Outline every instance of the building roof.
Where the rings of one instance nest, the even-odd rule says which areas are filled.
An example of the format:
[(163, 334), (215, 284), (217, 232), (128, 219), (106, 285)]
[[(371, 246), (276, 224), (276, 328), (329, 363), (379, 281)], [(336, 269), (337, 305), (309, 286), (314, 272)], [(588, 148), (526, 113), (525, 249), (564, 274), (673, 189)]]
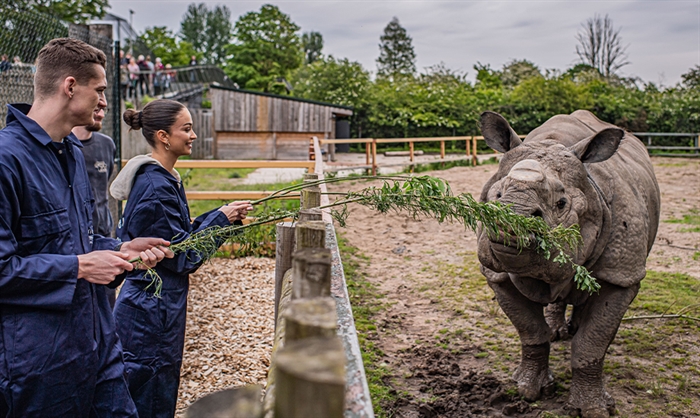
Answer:
[(354, 107), (312, 100), (299, 98), (291, 96), (281, 95), (257, 91), (222, 86), (220, 85), (210, 84), (210, 88), (232, 91), (248, 94), (270, 97), (299, 102), (308, 103), (335, 108), (339, 110), (345, 110), (349, 112), (334, 112), (345, 116), (349, 116), (353, 114)]

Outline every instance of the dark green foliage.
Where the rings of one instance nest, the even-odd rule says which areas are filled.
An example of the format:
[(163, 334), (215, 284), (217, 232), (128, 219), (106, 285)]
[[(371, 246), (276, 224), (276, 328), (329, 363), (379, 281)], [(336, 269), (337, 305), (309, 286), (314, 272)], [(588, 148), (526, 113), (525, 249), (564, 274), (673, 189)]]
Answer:
[(188, 65), (191, 56), (197, 53), (192, 44), (186, 41), (179, 41), (171, 31), (164, 26), (159, 27), (147, 28), (143, 34), (139, 36), (144, 45), (157, 57), (161, 58), (163, 64), (170, 64), (173, 66), (184, 66)]
[(281, 12), (277, 6), (267, 4), (262, 6), (260, 12), (249, 12), (240, 17), (234, 28), (234, 43), (228, 46), (227, 53), (232, 56), (227, 62), (225, 70), (228, 76), (243, 88), (268, 92), (283, 93), (287, 91), (285, 80), (289, 79), (290, 72), (301, 66), (303, 59), (303, 50), (301, 40), (298, 34), (299, 26), (292, 22), (289, 16)]
[(301, 40), (303, 45), (305, 60), (305, 64), (311, 64), (318, 60), (322, 56), (322, 52), (324, 42), (322, 35), (318, 32), (313, 31), (311, 32), (307, 32), (303, 34)]
[(368, 102), (371, 85), (370, 74), (357, 62), (352, 62), (347, 59), (337, 60), (331, 55), (326, 58), (322, 57), (310, 64), (304, 66), (295, 71), (290, 80), (293, 86), (292, 94), (297, 97), (352, 107), (360, 109)]
[(227, 6), (216, 6), (210, 11), (204, 3), (197, 4), (191, 3), (188, 8), (181, 23), (180, 36), (193, 47), (199, 60), (199, 64), (208, 64), (223, 65), (227, 57), (226, 49), (232, 38), (232, 32), (231, 13)]
[(380, 54), (377, 60), (378, 71), (378, 75), (383, 76), (390, 77), (413, 75), (416, 70), (415, 64), (416, 58), (412, 43), (412, 39), (400, 24), (398, 18), (395, 16), (385, 28), (383, 33), (380, 38)]
[[(109, 6), (108, 0), (14, 0), (8, 5), (8, 9), (24, 12), (33, 11), (49, 15), (63, 21), (74, 23), (84, 23), (93, 18), (100, 18), (104, 16)], [(3, 19), (7, 16), (3, 11)]]

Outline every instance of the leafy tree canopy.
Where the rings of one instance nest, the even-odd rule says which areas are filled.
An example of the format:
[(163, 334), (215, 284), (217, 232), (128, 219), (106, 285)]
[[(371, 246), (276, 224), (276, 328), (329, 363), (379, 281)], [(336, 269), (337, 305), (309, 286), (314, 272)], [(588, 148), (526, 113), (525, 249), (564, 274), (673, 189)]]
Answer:
[(308, 64), (314, 63), (315, 61), (321, 57), (321, 52), (324, 44), (322, 35), (318, 32), (313, 31), (304, 33), (301, 38), (304, 50), (305, 59), (305, 63)]
[(513, 60), (505, 64), (502, 71), (500, 73), (500, 77), (504, 86), (512, 88), (519, 84), (521, 82), (529, 78), (536, 77), (543, 77), (538, 67), (533, 63), (524, 59), (522, 60)]
[(222, 65), (227, 61), (226, 49), (232, 38), (232, 31), (231, 14), (227, 6), (217, 6), (210, 10), (204, 3), (197, 4), (193, 3), (189, 5), (181, 23), (180, 35), (182, 39), (192, 45), (202, 63)]
[(293, 75), (291, 79), (293, 87), (292, 94), (297, 97), (354, 107), (358, 109), (363, 107), (367, 102), (371, 84), (369, 73), (357, 62), (350, 61), (346, 58), (336, 60), (332, 55), (325, 58), (321, 58), (310, 64), (299, 68)]
[(239, 18), (234, 27), (235, 42), (229, 46), (227, 51), (232, 56), (228, 61), (225, 70), (230, 78), (244, 88), (272, 92), (283, 93), (287, 91), (289, 87), (285, 81), (288, 79), (291, 71), (301, 66), (304, 53), (301, 40), (298, 34), (299, 26), (292, 22), (289, 16), (280, 11), (277, 6), (267, 4), (262, 6), (260, 12), (249, 12)]
[(108, 0), (15, 0), (15, 7), (19, 10), (33, 10), (50, 15), (64, 21), (75, 23), (84, 23), (93, 18), (100, 18), (104, 16), (109, 6)]
[(695, 67), (690, 69), (688, 72), (681, 75), (682, 83), (689, 88), (695, 89), (700, 88), (700, 65), (696, 65)]
[(173, 33), (164, 26), (159, 27), (147, 28), (145, 32), (139, 37), (143, 43), (156, 57), (160, 57), (163, 64), (170, 64), (174, 66), (185, 66), (189, 63), (190, 57), (196, 53), (195, 49), (189, 42), (183, 41), (179, 41)]
[(408, 35), (406, 30), (401, 26), (397, 17), (394, 17), (385, 28), (383, 33), (380, 38), (380, 54), (377, 60), (378, 72), (380, 76), (394, 77), (398, 75), (413, 75), (416, 71), (415, 61), (416, 57), (412, 43), (412, 38)]

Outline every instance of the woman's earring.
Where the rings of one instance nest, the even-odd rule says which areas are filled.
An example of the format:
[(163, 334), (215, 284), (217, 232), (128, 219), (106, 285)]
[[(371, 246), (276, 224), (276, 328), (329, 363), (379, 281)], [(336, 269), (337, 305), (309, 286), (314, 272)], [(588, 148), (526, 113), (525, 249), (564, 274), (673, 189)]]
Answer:
[(171, 145), (169, 141), (167, 141), (165, 147), (166, 151), (170, 149), (170, 145)]

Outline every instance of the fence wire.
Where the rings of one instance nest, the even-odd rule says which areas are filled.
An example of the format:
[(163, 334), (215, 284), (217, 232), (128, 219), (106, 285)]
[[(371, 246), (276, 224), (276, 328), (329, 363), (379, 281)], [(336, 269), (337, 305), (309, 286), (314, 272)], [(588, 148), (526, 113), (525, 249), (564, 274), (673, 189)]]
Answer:
[[(79, 39), (103, 51), (107, 57), (106, 70), (108, 86), (112, 87), (115, 80), (114, 47), (109, 26), (103, 26), (100, 33), (85, 25), (70, 24), (49, 15), (29, 10), (20, 11), (6, 4), (0, 4), (0, 128), (4, 128), (8, 103), (33, 103), (33, 80), (36, 69), (35, 62), (39, 52), (44, 45), (54, 38), (69, 37)], [(120, 112), (119, 96), (109, 87), (106, 92), (109, 112)], [(104, 120), (101, 132), (115, 139), (118, 135), (113, 118), (108, 115)]]

